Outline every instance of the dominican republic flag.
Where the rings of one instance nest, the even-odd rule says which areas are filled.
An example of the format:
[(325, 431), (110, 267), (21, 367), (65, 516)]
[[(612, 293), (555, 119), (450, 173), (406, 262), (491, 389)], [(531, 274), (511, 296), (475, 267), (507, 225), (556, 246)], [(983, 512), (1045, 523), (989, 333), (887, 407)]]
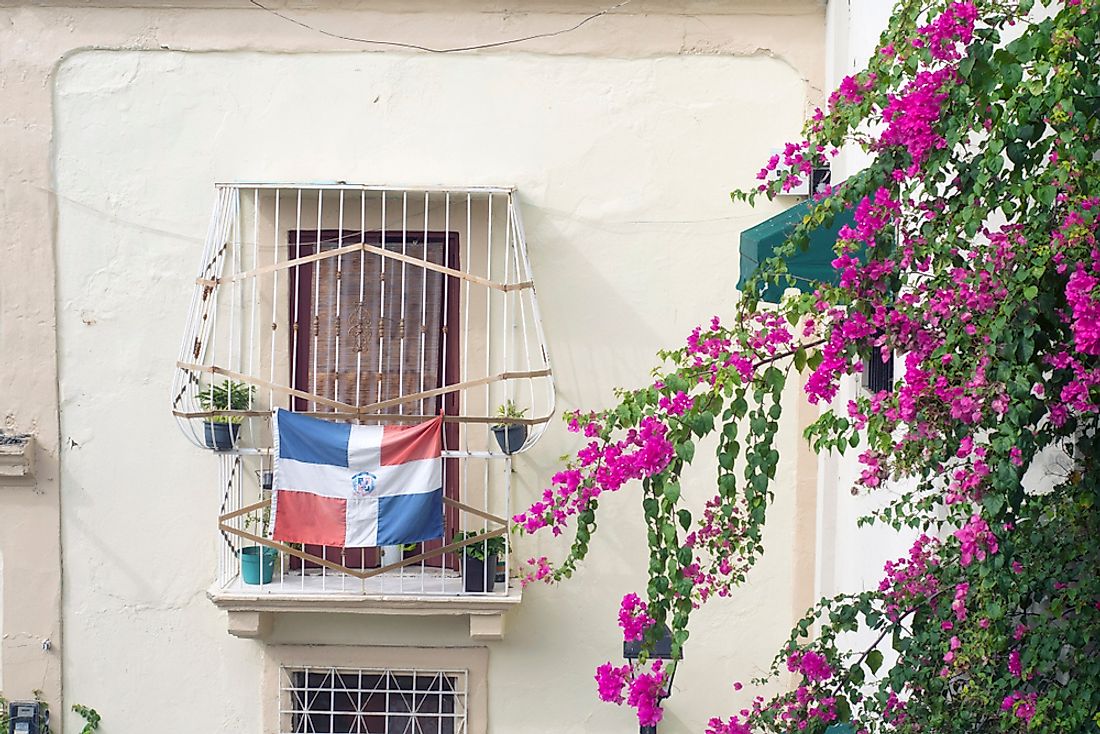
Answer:
[(274, 417), (273, 540), (329, 546), (362, 547), (394, 545), (418, 542), (443, 537), (442, 446), (442, 417), (413, 426), (364, 426), (330, 422), (279, 409)]

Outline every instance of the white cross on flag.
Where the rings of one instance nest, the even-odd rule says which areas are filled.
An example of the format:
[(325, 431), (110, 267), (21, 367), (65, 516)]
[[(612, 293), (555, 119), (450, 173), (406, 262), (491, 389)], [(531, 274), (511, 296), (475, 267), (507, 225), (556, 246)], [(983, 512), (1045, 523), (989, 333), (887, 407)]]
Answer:
[(330, 422), (279, 409), (274, 417), (273, 540), (318, 545), (353, 547), (397, 545), (439, 538), (444, 535), (442, 477), (442, 417), (413, 426), (365, 426)]

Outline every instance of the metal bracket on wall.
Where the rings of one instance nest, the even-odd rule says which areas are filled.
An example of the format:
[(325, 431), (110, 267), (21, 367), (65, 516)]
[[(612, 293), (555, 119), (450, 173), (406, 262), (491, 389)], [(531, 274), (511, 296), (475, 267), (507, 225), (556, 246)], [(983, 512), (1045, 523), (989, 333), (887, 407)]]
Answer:
[(25, 480), (34, 476), (34, 441), (33, 436), (26, 434), (8, 434), (0, 432), (0, 485), (7, 484), (22, 484), (22, 481), (14, 482), (10, 480)]

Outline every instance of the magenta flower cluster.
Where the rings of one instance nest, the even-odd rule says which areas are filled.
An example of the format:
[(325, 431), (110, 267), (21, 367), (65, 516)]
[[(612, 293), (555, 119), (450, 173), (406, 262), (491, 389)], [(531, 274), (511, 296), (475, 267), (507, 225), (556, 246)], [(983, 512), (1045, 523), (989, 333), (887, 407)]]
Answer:
[(661, 721), (663, 714), (660, 703), (666, 691), (666, 672), (663, 667), (663, 661), (658, 659), (652, 662), (648, 667), (641, 666), (634, 670), (630, 665), (614, 666), (609, 662), (597, 667), (595, 678), (600, 699), (606, 702), (620, 705), (625, 704), (637, 711), (639, 724), (643, 726), (654, 726)]
[(708, 500), (697, 529), (689, 533), (684, 540), (684, 547), (694, 550), (694, 561), (683, 569), (683, 575), (691, 580), (696, 599), (693, 603), (696, 607), (714, 595), (722, 597), (728, 596), (734, 586), (748, 570), (750, 562), (743, 556), (744, 506), (726, 504), (719, 495)]
[(552, 579), (553, 568), (545, 555), (540, 557), (527, 559), (526, 563), (530, 570), (522, 577), (521, 582), (522, 586), (526, 586), (530, 583), (541, 581), (548, 581)]
[(963, 566), (967, 566), (975, 560), (984, 561), (988, 555), (996, 554), (999, 547), (997, 538), (990, 529), (987, 522), (979, 515), (973, 515), (968, 523), (962, 528), (956, 531), (953, 535), (959, 540), (961, 554), (960, 561)]
[(865, 94), (874, 88), (877, 77), (872, 73), (861, 77), (848, 75), (844, 78), (829, 98), (829, 107), (834, 109), (839, 105), (844, 103), (854, 105), (861, 104), (864, 100)]
[(957, 83), (958, 75), (954, 68), (949, 67), (932, 71), (922, 71), (904, 88), (901, 94), (890, 96), (882, 114), (883, 119), (887, 126), (879, 138), (878, 147), (881, 151), (890, 148), (908, 153), (911, 162), (908, 167), (895, 171), (895, 180), (900, 181), (916, 176), (931, 152), (944, 148), (947, 143), (937, 129), (937, 125), (942, 115), (944, 103), (948, 98), (947, 88)]
[(815, 683), (825, 681), (833, 676), (833, 671), (824, 656), (812, 650), (792, 652), (787, 659), (786, 663), (788, 671), (800, 673), (808, 681)]
[[(1095, 388), (1100, 387), (1100, 370), (1089, 364), (1089, 357), (1100, 356), (1100, 245), (1097, 238), (1097, 229), (1100, 224), (1100, 198), (1090, 197), (1081, 202), (1080, 208), (1068, 211), (1051, 240), (1054, 262), (1059, 273), (1070, 271), (1065, 290), (1066, 300), (1069, 310), (1064, 319), (1072, 332), (1074, 352), (1063, 351), (1051, 360), (1051, 368), (1071, 371), (1072, 377), (1062, 388), (1058, 397), (1061, 401), (1051, 406), (1052, 420), (1060, 426), (1069, 416), (1069, 412), (1090, 413), (1100, 411), (1100, 407), (1092, 397)], [(1077, 260), (1071, 272), (1067, 260)]]
[(1032, 692), (1026, 694), (1016, 691), (1005, 697), (1001, 705), (1002, 710), (1010, 713), (1017, 718), (1022, 720), (1029, 725), (1036, 712), (1037, 694)]
[[(532, 504), (526, 511), (513, 516), (512, 521), (528, 532), (534, 532), (548, 526), (555, 535), (560, 534), (568, 519), (582, 511), (603, 493), (617, 491), (630, 481), (656, 475), (665, 468), (674, 455), (674, 449), (667, 438), (668, 426), (656, 417), (646, 415), (635, 429), (630, 429), (621, 440), (602, 444), (598, 441), (592, 441), (577, 454), (578, 465), (556, 473), (551, 480), (555, 486), (544, 491), (541, 501)], [(583, 429), (588, 433), (595, 426), (595, 422), (587, 422)]]
[(655, 624), (655, 619), (647, 614), (647, 604), (636, 594), (631, 593), (623, 597), (618, 617), (620, 626), (623, 631), (625, 641), (639, 641), (643, 639), (647, 630)]
[(751, 315), (751, 321), (742, 325), (736, 338), (732, 332), (724, 328), (717, 316), (713, 317), (707, 330), (698, 325), (687, 338), (685, 361), (699, 372), (699, 382), (713, 387), (721, 374), (732, 370), (746, 384), (752, 380), (758, 364), (788, 350), (795, 338), (788, 324), (780, 314), (764, 312)]
[(907, 558), (888, 562), (883, 566), (886, 576), (880, 581), (879, 590), (883, 595), (885, 612), (891, 620), (897, 621), (912, 608), (920, 604), (937, 593), (940, 587), (935, 573), (941, 563), (937, 553), (940, 545), (938, 540), (922, 534), (911, 547)]
[(1076, 350), (1082, 354), (1095, 356), (1100, 354), (1100, 304), (1094, 296), (1099, 281), (1093, 274), (1093, 268), (1086, 268), (1084, 264), (1078, 262), (1067, 282), (1066, 289), (1067, 302), (1071, 309), (1072, 320), (1071, 324)]
[(919, 37), (913, 44), (915, 48), (926, 48), (934, 59), (942, 61), (957, 61), (963, 57), (959, 47), (968, 45), (973, 38), (978, 12), (977, 8), (973, 2), (955, 2), (931, 23), (918, 29)]

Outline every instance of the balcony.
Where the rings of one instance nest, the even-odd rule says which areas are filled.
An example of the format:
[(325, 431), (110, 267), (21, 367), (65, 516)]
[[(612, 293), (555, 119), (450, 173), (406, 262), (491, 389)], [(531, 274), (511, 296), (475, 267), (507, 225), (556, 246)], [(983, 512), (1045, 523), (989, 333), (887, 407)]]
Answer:
[[(521, 601), (507, 551), (499, 568), (475, 570), (466, 557), (482, 555), (507, 538), (513, 458), (537, 443), (556, 406), (553, 382), (517, 200), (512, 189), (494, 187), (409, 189), (347, 184), (256, 184), (219, 184), (173, 384), (172, 409), (185, 436), (219, 461), (218, 568), (209, 598), (229, 613), (231, 633), (262, 638), (274, 614), (310, 612), (468, 616), (474, 638), (499, 638), (503, 633), (503, 613)], [(282, 544), (272, 539), (270, 477), (273, 470), (273, 412), (281, 409), (339, 423), (373, 426), (410, 425), (442, 416), (443, 538), (412, 547), (350, 548)]]

